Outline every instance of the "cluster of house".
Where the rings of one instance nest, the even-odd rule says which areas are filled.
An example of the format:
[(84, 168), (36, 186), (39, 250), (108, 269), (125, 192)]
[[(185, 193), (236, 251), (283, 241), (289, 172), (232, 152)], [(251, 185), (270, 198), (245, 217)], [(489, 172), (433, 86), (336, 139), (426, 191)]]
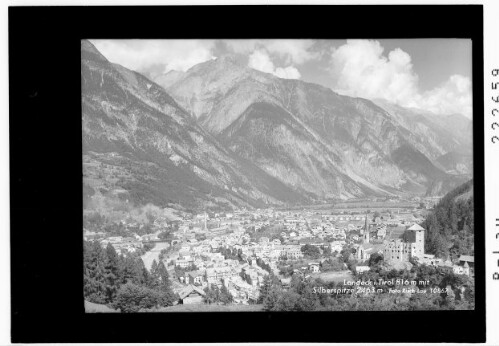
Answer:
[[(451, 261), (438, 258), (431, 254), (425, 254), (424, 250), (425, 236), (425, 229), (417, 224), (413, 224), (402, 232), (395, 232), (393, 237), (387, 239), (381, 244), (374, 244), (370, 243), (370, 235), (369, 228), (366, 223), (366, 231), (363, 236), (362, 241), (356, 248), (356, 258), (360, 261), (365, 261), (369, 259), (372, 254), (377, 253), (382, 254), (385, 262), (407, 262), (414, 260), (420, 263), (440, 267), (445, 267), (451, 269), (456, 274), (466, 275), (470, 276), (474, 275), (474, 257), (470, 256), (462, 255), (456, 264)], [(357, 271), (366, 269), (361, 269), (358, 265)]]
[(378, 239), (385, 239), (385, 238), (387, 234), (387, 224), (385, 223), (381, 223), (381, 224), (376, 226), (375, 233), (375, 237)]
[(96, 232), (85, 229), (84, 230), (83, 237), (85, 241), (90, 241), (102, 239), (105, 237), (105, 232)]
[[(263, 285), (264, 277), (270, 273), (259, 267), (256, 263), (240, 265), (239, 263), (227, 263), (225, 259), (223, 262), (208, 264), (210, 267), (187, 272), (182, 276), (178, 277), (179, 281), (186, 285), (197, 287), (205, 292), (203, 288), (216, 286), (220, 288), (224, 285), (232, 295), (235, 303), (247, 304), (250, 301), (255, 301), (258, 299), (260, 288)], [(183, 301), (184, 304), (194, 302), (190, 299), (187, 302)]]
[(424, 254), (422, 259), (418, 262), (428, 265), (431, 265), (437, 267), (441, 267), (445, 268), (452, 269), (453, 273), (461, 275), (474, 276), (474, 256), (464, 255), (460, 256), (456, 263), (454, 263), (451, 261), (438, 258), (431, 254)]
[[(210, 278), (239, 277), (242, 270), (236, 261), (231, 266), (219, 251), (220, 247), (240, 251), (244, 263), (251, 263), (259, 258), (265, 261), (272, 269), (277, 271), (277, 261), (284, 258), (290, 260), (304, 258), (301, 248), (304, 244), (302, 239), (316, 239), (317, 243), (311, 244), (322, 248), (329, 246), (332, 252), (340, 253), (346, 245), (353, 246), (357, 250), (355, 254), (357, 260), (362, 261), (368, 260), (371, 254), (378, 252), (383, 254), (386, 245), (382, 243), (370, 244), (370, 233), (376, 240), (384, 240), (387, 233), (387, 223), (382, 221), (379, 217), (368, 225), (368, 232), (364, 231), (368, 222), (367, 216), (341, 214), (337, 215), (322, 215), (310, 212), (297, 213), (287, 212), (276, 212), (271, 209), (253, 213), (239, 213), (220, 215), (214, 215), (220, 227), (210, 229), (209, 233), (212, 237), (204, 241), (199, 242), (193, 239), (194, 234), (204, 231), (202, 226), (198, 228), (189, 226), (190, 220), (182, 225), (176, 235), (184, 245), (174, 260), (175, 265), (184, 268), (194, 265), (203, 272), (202, 276), (199, 272), (195, 272), (200, 283), (209, 282)], [(272, 225), (278, 224), (284, 227), (284, 231), (279, 234), (279, 238), (271, 240), (267, 237), (260, 237), (258, 242), (252, 242), (250, 235), (245, 231), (251, 227), (259, 228), (272, 224), (266, 218), (274, 218)], [(320, 263), (311, 262), (306, 269), (310, 272), (318, 272), (320, 268)], [(208, 218), (207, 213), (197, 215), (194, 219), (200, 220), (207, 224)], [(399, 225), (407, 220), (399, 218)], [(225, 235), (213, 236), (218, 231)], [(232, 223), (229, 227), (226, 223), (229, 219)], [(215, 269), (225, 267), (230, 269)]]
[[(264, 278), (269, 273), (257, 264), (257, 260), (264, 262), (266, 268), (278, 273), (277, 262), (282, 259), (298, 260), (304, 257), (301, 249), (304, 244), (311, 244), (322, 248), (329, 247), (332, 253), (339, 253), (347, 246), (355, 248), (353, 256), (360, 262), (367, 261), (371, 255), (377, 253), (382, 254), (387, 261), (409, 261), (416, 257), (423, 263), (434, 265), (447, 266), (451, 265), (454, 273), (472, 275), (474, 260), (466, 257), (457, 264), (451, 264), (424, 253), (424, 229), (415, 224), (407, 229), (407, 225), (412, 221), (420, 221), (410, 212), (392, 215), (386, 214), (374, 220), (362, 215), (337, 214), (332, 215), (306, 211), (301, 212), (277, 211), (270, 209), (257, 210), (251, 211), (242, 210), (229, 213), (209, 215), (204, 213), (180, 220), (171, 245), (179, 244), (180, 249), (164, 259), (167, 263), (188, 270), (185, 274), (177, 277), (178, 292), (184, 303), (200, 301), (205, 293), (203, 289), (209, 285), (226, 286), (236, 302), (244, 304), (251, 300), (256, 300)], [(158, 233), (172, 227), (166, 218), (157, 218), (154, 222), (155, 233), (139, 236), (135, 234), (129, 237), (108, 237), (101, 240), (101, 245), (106, 246), (109, 242), (119, 251), (133, 252), (142, 247), (144, 242), (158, 241)], [(257, 230), (263, 227), (281, 225), (283, 231), (274, 240), (264, 236), (253, 242), (249, 232), (251, 228)], [(301, 269), (301, 273), (318, 273), (321, 267), (320, 260), (309, 263)], [(226, 258), (221, 252), (222, 248), (238, 254), (238, 259)], [(85, 238), (102, 238), (102, 235), (85, 232)], [(357, 266), (358, 273), (370, 269), (366, 266)], [(206, 237), (199, 238), (200, 233)]]

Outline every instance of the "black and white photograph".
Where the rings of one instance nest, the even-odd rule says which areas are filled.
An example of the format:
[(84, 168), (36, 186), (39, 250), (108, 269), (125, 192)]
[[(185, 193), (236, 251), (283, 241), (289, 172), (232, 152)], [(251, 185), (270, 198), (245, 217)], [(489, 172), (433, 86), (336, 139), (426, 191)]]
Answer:
[(87, 39), (81, 39), (81, 100), (83, 191), (83, 299), (86, 313), (209, 312), (390, 311), (475, 310), (475, 235), (473, 129), (472, 40), (463, 38), (247, 39)]
[(499, 6), (487, 0), (471, 4), (325, 4), (293, 4), (272, 0), (257, 5), (234, 1), (223, 4), (152, 3), (139, 5), (27, 6), (19, 4), (8, 7), (8, 104), (8, 125), (0, 139), (8, 160), (5, 192), (8, 214), (0, 216), (7, 228), (0, 256), (8, 268), (0, 306), (9, 323), (0, 325), (0, 343), (363, 343), (497, 343), (499, 264), (498, 164), (499, 126), (499, 50), (494, 51)]

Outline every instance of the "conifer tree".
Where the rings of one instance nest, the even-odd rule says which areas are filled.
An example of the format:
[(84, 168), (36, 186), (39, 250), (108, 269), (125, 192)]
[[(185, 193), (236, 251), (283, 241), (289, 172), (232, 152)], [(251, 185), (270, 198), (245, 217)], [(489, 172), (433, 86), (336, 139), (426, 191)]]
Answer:
[(106, 302), (105, 289), (105, 253), (98, 242), (94, 241), (95, 242), (86, 242), (84, 245), (84, 295), (86, 299), (92, 302), (101, 304)]
[(223, 284), (220, 290), (219, 301), (223, 303), (224, 304), (228, 304), (232, 302), (233, 301), (233, 297), (229, 291), (228, 291), (227, 287)]
[(156, 289), (157, 288), (160, 286), (160, 281), (158, 273), (158, 265), (155, 259), (154, 258), (152, 265), (151, 264), (150, 277), (150, 285), (149, 283), (150, 288)]
[(104, 270), (105, 268), (105, 291), (106, 303), (111, 303), (114, 299), (120, 283), (119, 281), (120, 277), (119, 272), (119, 258), (113, 246), (109, 242), (106, 248), (106, 256)]
[(159, 282), (158, 290), (161, 292), (162, 306), (168, 306), (172, 305), (174, 301), (178, 300), (178, 296), (174, 293), (171, 287), (171, 283), (169, 279), (169, 275), (163, 262), (160, 262), (156, 270), (156, 274), (158, 277), (158, 284)]
[(269, 311), (274, 310), (279, 300), (281, 295), (283, 292), (276, 287), (271, 287), (267, 294), (263, 297), (263, 301), (262, 302), (266, 311)]
[(157, 275), (158, 275), (161, 286), (166, 286), (170, 287), (171, 285), (169, 278), (169, 275), (165, 266), (163, 262), (161, 261), (157, 267)]
[(210, 304), (218, 302), (219, 298), (219, 291), (217, 286), (216, 285), (212, 285), (207, 287), (203, 290), (207, 293), (205, 294), (204, 301), (205, 303)]
[(149, 272), (145, 266), (143, 260), (139, 257), (138, 256), (135, 260), (135, 267), (136, 283), (140, 285), (145, 285), (143, 286), (149, 287), (151, 283), (151, 277)]
[(277, 287), (277, 281), (278, 279), (272, 274), (268, 275), (267, 274), (264, 278), (263, 285), (260, 289), (260, 293), (259, 297), (257, 301), (258, 304), (262, 304), (269, 293), (273, 287)]
[(129, 255), (127, 256), (122, 256), (122, 260), (120, 264), (120, 270), (121, 282), (122, 284), (126, 284), (128, 282), (136, 282), (137, 280), (137, 273), (135, 261), (133, 256)]

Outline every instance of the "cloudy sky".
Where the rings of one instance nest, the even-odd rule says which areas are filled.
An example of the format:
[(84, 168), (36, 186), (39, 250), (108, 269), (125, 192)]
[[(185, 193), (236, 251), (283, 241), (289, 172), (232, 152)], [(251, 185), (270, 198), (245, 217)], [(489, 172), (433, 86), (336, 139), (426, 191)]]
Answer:
[(371, 99), (380, 98), (408, 107), (414, 107), (445, 114), (459, 113), (472, 118), (471, 61), (471, 41), (458, 39), (417, 39), (389, 40), (91, 40), (100, 51), (111, 61), (151, 77), (173, 70), (185, 71), (197, 64), (227, 54), (235, 54), (240, 61), (255, 69), (284, 78), (298, 79), (326, 86), (341, 94), (363, 97)]

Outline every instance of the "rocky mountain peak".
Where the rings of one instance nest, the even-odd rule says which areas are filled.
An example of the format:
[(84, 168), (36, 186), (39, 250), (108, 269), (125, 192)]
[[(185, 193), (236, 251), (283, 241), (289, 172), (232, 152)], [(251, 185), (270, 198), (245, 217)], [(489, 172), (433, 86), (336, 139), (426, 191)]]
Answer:
[(188, 75), (194, 75), (213, 76), (215, 75), (219, 77), (224, 75), (231, 74), (241, 74), (248, 70), (247, 66), (240, 61), (237, 57), (233, 55), (227, 54), (207, 61), (194, 66), (185, 72)]
[(86, 40), (81, 40), (81, 49), (82, 59), (97, 60), (101, 61), (108, 62), (108, 61), (96, 48), (90, 41)]
[(232, 64), (241, 65), (236, 56), (231, 54), (225, 54), (215, 59), (217, 63), (224, 64)]

